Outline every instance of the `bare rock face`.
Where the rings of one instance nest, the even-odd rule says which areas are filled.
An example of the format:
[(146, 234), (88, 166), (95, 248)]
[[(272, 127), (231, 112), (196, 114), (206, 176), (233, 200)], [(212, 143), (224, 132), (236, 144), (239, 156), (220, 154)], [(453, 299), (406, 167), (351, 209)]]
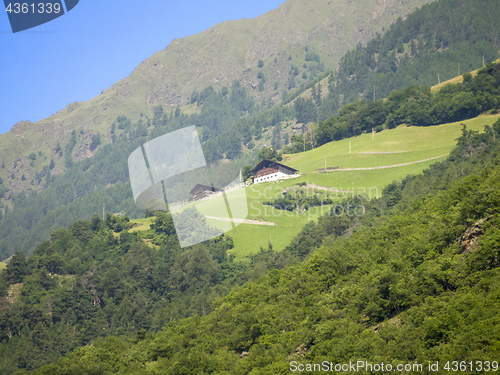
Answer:
[(362, 8), (358, 2), (347, 0), (319, 0), (313, 1), (289, 0), (277, 8), (257, 18), (224, 22), (196, 35), (174, 40), (164, 50), (160, 51), (139, 65), (130, 76), (113, 86), (114, 94), (126, 99), (129, 91), (136, 92), (133, 88), (141, 85), (145, 81), (150, 83), (145, 99), (150, 108), (160, 104), (165, 106), (186, 105), (192, 90), (200, 90), (209, 85), (218, 87), (229, 86), (235, 78), (250, 90), (256, 89), (259, 83), (256, 77), (258, 60), (262, 59), (266, 63), (262, 69), (268, 83), (262, 93), (257, 93), (259, 97), (269, 97), (273, 95), (272, 82), (279, 82), (280, 91), (286, 85), (287, 73), (292, 65), (303, 61), (304, 49), (306, 47), (320, 55), (322, 61), (329, 67), (335, 67), (346, 52), (352, 49), (359, 43), (365, 43), (398, 19), (403, 18), (418, 7), (436, 0), (379, 0), (367, 2)]
[(459, 240), (461, 250), (459, 254), (465, 254), (470, 253), (476, 250), (478, 246), (478, 242), (480, 238), (484, 232), (483, 224), (488, 219), (481, 219), (472, 226), (468, 228), (462, 235)]
[(310, 349), (308, 348), (306, 343), (302, 343), (295, 349), (294, 353), (290, 355), (287, 359), (296, 358), (294, 357), (304, 358), (306, 354), (310, 353)]

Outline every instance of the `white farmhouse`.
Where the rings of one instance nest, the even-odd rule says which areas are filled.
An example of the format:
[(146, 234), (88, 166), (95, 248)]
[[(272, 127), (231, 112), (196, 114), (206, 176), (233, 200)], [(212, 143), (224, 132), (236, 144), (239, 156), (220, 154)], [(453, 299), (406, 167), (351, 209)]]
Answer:
[(297, 170), (293, 168), (287, 166), (278, 162), (268, 160), (264, 159), (255, 166), (252, 171), (254, 178), (254, 183), (276, 181), (291, 178), (298, 177)]

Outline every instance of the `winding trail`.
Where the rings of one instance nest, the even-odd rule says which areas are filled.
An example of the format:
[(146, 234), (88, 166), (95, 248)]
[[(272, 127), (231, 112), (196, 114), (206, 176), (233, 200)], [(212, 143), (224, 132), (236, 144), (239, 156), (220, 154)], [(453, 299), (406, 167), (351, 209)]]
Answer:
[(397, 164), (385, 166), (370, 167), (350, 168), (338, 168), (334, 169), (334, 168), (329, 169), (328, 167), (325, 171), (325, 169), (319, 169), (312, 173), (324, 173), (342, 171), (347, 171), (368, 170), (385, 169), (403, 166), (420, 163), (432, 160), (441, 158), (446, 156), (450, 154), (448, 153), (442, 155), (425, 159), (411, 162)]
[(408, 153), (412, 151), (366, 151), (364, 152), (357, 152), (357, 154), (393, 154), (404, 153)]
[(205, 216), (205, 218), (219, 220), (231, 222), (232, 221), (236, 223), (243, 224), (265, 225), (270, 226), (277, 226), (278, 224), (271, 222), (255, 220), (245, 219), (232, 218), (232, 219), (228, 218), (209, 216)]

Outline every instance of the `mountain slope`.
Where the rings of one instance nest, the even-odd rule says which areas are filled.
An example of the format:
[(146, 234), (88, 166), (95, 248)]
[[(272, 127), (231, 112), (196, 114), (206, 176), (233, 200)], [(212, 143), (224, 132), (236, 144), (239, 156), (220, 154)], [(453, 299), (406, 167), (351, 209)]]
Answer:
[[(280, 99), (282, 91), (287, 91), (287, 75), (292, 65), (302, 65), (306, 52), (304, 46), (319, 56), (324, 64), (334, 66), (345, 53), (359, 42), (366, 42), (398, 18), (409, 13), (419, 6), (432, 0), (411, 0), (406, 1), (386, 0), (353, 2), (345, 0), (329, 1), (325, 0), (309, 1), (289, 0), (278, 8), (254, 19), (225, 22), (199, 34), (174, 41), (165, 49), (157, 53), (138, 66), (130, 76), (120, 81), (90, 101), (74, 103), (50, 117), (34, 124), (28, 121), (16, 124), (11, 131), (0, 136), (0, 158), (6, 166), (0, 172), (4, 177), (15, 173), (16, 178), (9, 182), (10, 190), (17, 192), (28, 187), (31, 179), (21, 180), (21, 174), (33, 175), (59, 156), (55, 150), (57, 143), (67, 144), (73, 129), (84, 131), (77, 147), (80, 153), (76, 156), (81, 159), (92, 155), (90, 144), (92, 136), (101, 133), (103, 144), (110, 141), (110, 126), (117, 116), (125, 115), (135, 122), (141, 118), (140, 113), (151, 115), (154, 107), (161, 104), (168, 108), (179, 104), (184, 106), (193, 90), (201, 90), (208, 85), (229, 86), (236, 78), (261, 97), (271, 97), (275, 100)], [(41, 152), (47, 158), (31, 167), (28, 157), (31, 152)], [(262, 70), (267, 82), (262, 92), (257, 90), (258, 83), (257, 70)], [(23, 164), (22, 172), (14, 169), (15, 162)], [(65, 169), (59, 164), (53, 172), (60, 173)], [(263, 60), (264, 66), (258, 69), (258, 60)], [(273, 82), (278, 82), (278, 88), (274, 89)]]
[(496, 0), (444, 0), (428, 5), (409, 15), (405, 21), (398, 20), (382, 38), (378, 37), (367, 43), (366, 47), (356, 48), (345, 55), (331, 82), (332, 89), (329, 94), (329, 102), (344, 104), (360, 98), (367, 101), (387, 97), (392, 90), (413, 85), (431, 86), (437, 83), (478, 68), (487, 63), (498, 59), (500, 47), (500, 9)]
[[(111, 337), (80, 349), (34, 373), (66, 373), (245, 374), (283, 374), (296, 370), (298, 365), (327, 363), (328, 372), (335, 364), (358, 363), (401, 365), (409, 364), (412, 373), (425, 374), (429, 361), (439, 362), (439, 374), (454, 366), (455, 360), (472, 373), (481, 373), (484, 365), (496, 372), (499, 337), (500, 243), (499, 217), (500, 209), (499, 126), (495, 125), (489, 134), (477, 134), (464, 130), (448, 162), (435, 165), (422, 175), (410, 177), (388, 189), (385, 198), (366, 203), (367, 216), (359, 220), (343, 216), (325, 216), (319, 222), (308, 225), (285, 252), (306, 259), (303, 263), (280, 270), (275, 268), (259, 280), (234, 288), (230, 294), (214, 302), (214, 311), (206, 316), (188, 318), (167, 325), (158, 334), (136, 338)], [(374, 373), (364, 367), (360, 373)]]
[[(51, 231), (60, 227), (64, 227), (78, 219), (90, 218), (93, 214), (102, 212), (104, 206), (108, 212), (124, 212), (133, 217), (143, 216), (134, 203), (128, 182), (126, 161), (130, 152), (149, 139), (183, 126), (191, 118), (182, 114), (177, 117), (171, 118), (163, 125), (155, 115), (149, 131), (141, 125), (127, 133), (120, 131), (114, 143), (98, 149), (93, 157), (73, 165), (65, 174), (53, 177), (47, 176), (42, 180), (48, 185), (40, 194), (19, 194), (13, 200), (15, 211), (7, 213), (0, 223), (0, 259), (8, 258), (19, 248), (30, 254), (35, 246), (49, 237)], [(467, 110), (476, 108), (472, 113), (479, 113), (481, 109), (471, 104), (467, 97), (483, 97), (485, 103), (498, 104), (498, 65), (489, 64), (477, 74), (467, 85), (451, 85), (441, 91), (439, 95), (449, 93), (439, 106), (443, 110), (450, 107), (453, 111), (445, 111), (448, 115), (459, 113), (459, 117), (451, 116), (456, 120), (464, 120), (474, 115)], [(406, 167), (394, 169), (389, 173), (383, 169), (377, 172), (352, 172), (357, 178), (351, 179), (351, 173), (317, 173), (312, 181), (306, 176), (301, 177), (302, 181), (329, 187), (350, 186), (352, 182), (359, 186), (382, 188), (393, 179), (400, 179), (407, 173), (419, 173), (425, 164), (417, 164)], [(383, 113), (383, 117), (392, 117), (397, 111), (399, 119), (397, 123), (412, 123), (411, 118), (422, 118), (414, 109), (425, 110), (425, 105), (406, 107), (414, 102), (413, 97), (420, 92), (431, 94), (429, 88), (408, 88), (392, 94), (401, 100), (378, 101), (378, 104), (397, 102), (404, 106), (391, 105)], [(351, 113), (345, 124), (371, 124), (374, 111), (356, 110), (356, 106), (348, 105), (340, 112)], [(289, 240), (299, 229), (295, 222), (290, 232), (282, 231), (278, 228), (272, 236), (272, 243), (279, 248), (286, 246)], [(321, 133), (329, 135), (337, 121), (320, 123), (316, 133), (317, 144), (323, 144), (326, 138), (322, 137)], [(404, 154), (405, 159), (399, 162), (414, 162), (445, 154), (449, 151), (443, 149), (438, 153), (428, 154), (428, 150), (414, 158), (409, 154)], [(333, 155), (319, 155), (319, 160), (313, 160), (314, 169), (323, 168), (326, 156), (330, 167), (339, 166)], [(260, 242), (252, 249), (245, 245), (244, 254), (254, 253), (260, 246), (266, 246), (274, 229), (270, 229), (259, 239), (265, 243)], [(494, 115), (489, 117), (480, 117), (471, 121), (480, 129), (496, 121)], [(240, 236), (235, 243), (247, 242), (248, 233), (237, 230)], [(462, 91), (471, 89), (475, 92), (463, 98)], [(359, 128), (356, 132), (349, 131), (341, 137), (361, 133)], [(236, 141), (227, 143), (225, 152), (231, 143), (237, 144), (240, 135), (236, 135)], [(301, 151), (304, 144), (299, 138), (298, 146)], [(388, 162), (380, 165), (398, 164), (398, 162)], [(292, 144), (296, 144), (295, 134), (292, 138)], [(218, 122), (222, 122), (222, 117), (218, 117)], [(418, 133), (423, 137), (425, 131)], [(491, 109), (489, 106), (481, 110)], [(314, 151), (310, 155), (318, 155)], [(75, 134), (75, 139), (81, 136)], [(343, 167), (353, 167), (347, 164)], [(300, 162), (297, 167), (301, 168)]]
[[(326, 65), (335, 66), (342, 56), (359, 42), (367, 42), (392, 21), (425, 2), (423, 1), (400, 2), (392, 1), (368, 1), (354, 2), (325, 0), (312, 2), (294, 0), (287, 2), (275, 10), (255, 19), (232, 21), (220, 24), (198, 35), (174, 41), (164, 50), (159, 52), (139, 66), (123, 85), (133, 85), (136, 79), (135, 74), (139, 77), (153, 76), (158, 79), (156, 86), (148, 97), (148, 102), (152, 104), (173, 102), (182, 104), (196, 87), (202, 88), (211, 84), (228, 85), (236, 78), (248, 87), (257, 86), (256, 69), (260, 58), (264, 61), (263, 72), (272, 76), (265, 81), (278, 81), (281, 87), (286, 78), (287, 73), (297, 54), (305, 55), (304, 46), (320, 55)], [(182, 66), (182, 71), (176, 68)]]

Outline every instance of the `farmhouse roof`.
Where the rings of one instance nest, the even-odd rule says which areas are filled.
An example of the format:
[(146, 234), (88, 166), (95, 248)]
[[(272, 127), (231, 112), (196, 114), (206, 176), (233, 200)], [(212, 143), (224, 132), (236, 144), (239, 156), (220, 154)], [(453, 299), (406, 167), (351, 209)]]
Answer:
[(216, 192), (221, 191), (221, 189), (205, 185), (200, 184), (196, 184), (191, 190), (190, 192), (191, 194), (195, 194), (197, 192), (205, 191), (209, 191)]
[(278, 162), (269, 160), (268, 159), (264, 159), (256, 165), (251, 171), (253, 173), (254, 173), (259, 170), (270, 166), (280, 166), (293, 172), (297, 172), (297, 170), (295, 169)]

